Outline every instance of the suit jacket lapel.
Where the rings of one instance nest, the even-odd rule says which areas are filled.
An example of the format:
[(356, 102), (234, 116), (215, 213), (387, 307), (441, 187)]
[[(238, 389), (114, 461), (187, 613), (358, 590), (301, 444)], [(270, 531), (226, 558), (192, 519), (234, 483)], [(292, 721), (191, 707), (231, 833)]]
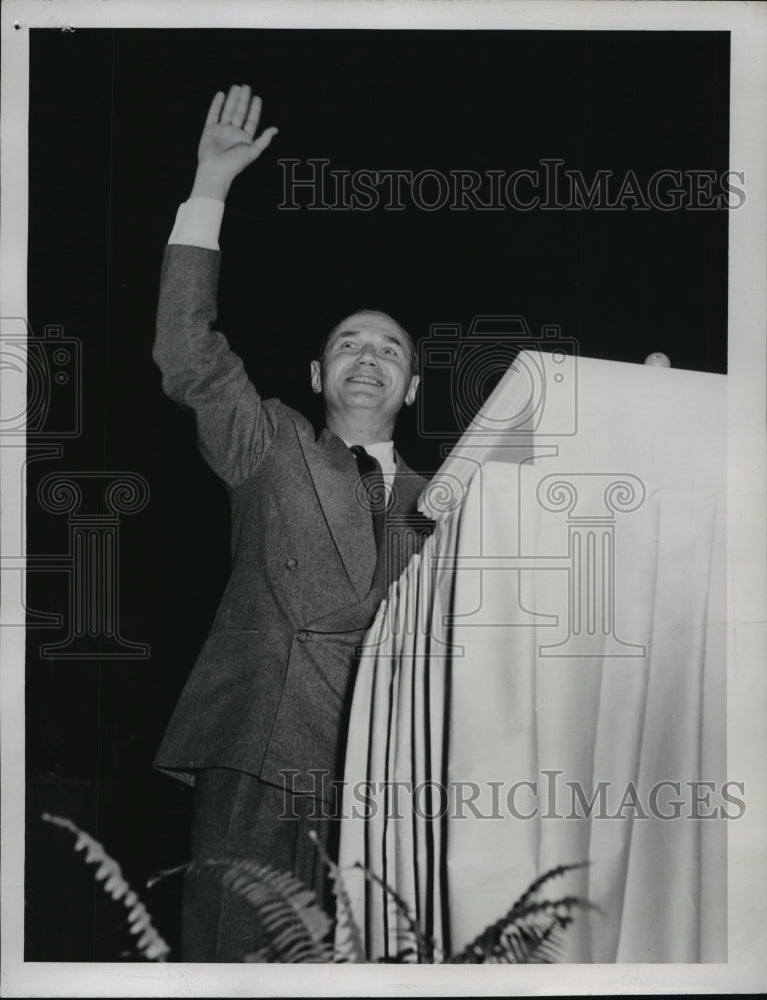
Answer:
[(353, 500), (359, 481), (356, 461), (342, 440), (325, 428), (317, 441), (297, 429), (300, 445), (313, 482), (319, 503), (338, 552), (360, 601), (369, 592), (376, 564), (376, 555), (371, 514)]
[(396, 472), (394, 481), (395, 495), (395, 501), (391, 510), (391, 514), (399, 514), (416, 509), (416, 502), (426, 483), (424, 478), (413, 472), (395, 450)]

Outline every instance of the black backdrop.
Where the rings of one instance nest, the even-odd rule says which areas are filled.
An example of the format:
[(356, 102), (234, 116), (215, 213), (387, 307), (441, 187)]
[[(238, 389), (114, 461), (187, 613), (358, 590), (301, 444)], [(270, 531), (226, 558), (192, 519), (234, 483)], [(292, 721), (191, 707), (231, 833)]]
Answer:
[[(30, 465), (27, 550), (34, 555), (67, 551), (67, 520), (40, 508), (35, 491), (42, 476), (55, 471), (131, 471), (145, 478), (151, 494), (145, 510), (121, 520), (120, 618), (123, 637), (150, 644), (150, 656), (139, 661), (65, 660), (40, 656), (40, 646), (65, 634), (30, 628), (27, 653), (27, 959), (116, 959), (126, 947), (119, 907), (108, 905), (73, 855), (66, 834), (39, 822), (41, 811), (64, 813), (105, 842), (137, 887), (149, 873), (184, 861), (191, 793), (171, 779), (152, 773), (151, 760), (174, 702), (208, 629), (228, 571), (228, 515), (224, 491), (196, 453), (192, 425), (163, 395), (151, 355), (160, 258), (179, 202), (187, 196), (193, 177), (198, 136), (213, 92), (246, 81), (264, 98), (263, 124), (281, 128), (271, 148), (233, 187), (224, 224), (220, 322), (265, 396), (275, 395), (304, 412), (313, 405), (306, 375), (316, 339), (343, 315), (363, 305), (385, 308), (421, 340), (433, 322), (468, 324), (475, 314), (524, 314), (533, 331), (556, 322), (586, 355), (641, 363), (650, 351), (663, 350), (677, 367), (725, 372), (727, 336), (727, 211), (371, 211), (283, 211), (281, 158), (325, 157), (335, 169), (517, 170), (554, 156), (589, 178), (599, 169), (646, 178), (658, 169), (725, 171), (728, 165), (729, 39), (727, 33), (86, 30), (31, 31), (29, 257), (29, 322), (37, 336), (51, 323), (82, 343), (83, 432), (65, 443), (62, 459)], [(410, 464), (428, 473), (440, 464), (439, 440), (420, 436), (413, 411), (401, 420), (398, 443)], [(28, 578), (28, 605), (41, 612), (66, 610), (66, 580), (62, 573), (36, 572)], [(150, 891), (147, 898), (166, 937), (176, 944), (177, 876)], [(447, 413), (449, 391), (430, 386), (427, 371), (424, 388), (433, 414)]]

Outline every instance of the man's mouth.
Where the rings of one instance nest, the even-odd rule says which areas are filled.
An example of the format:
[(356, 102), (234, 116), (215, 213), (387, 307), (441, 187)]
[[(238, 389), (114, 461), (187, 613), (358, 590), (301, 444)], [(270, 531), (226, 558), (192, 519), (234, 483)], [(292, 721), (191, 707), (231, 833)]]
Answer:
[(383, 387), (383, 383), (379, 380), (371, 376), (363, 375), (354, 375), (347, 378), (347, 382), (353, 382)]

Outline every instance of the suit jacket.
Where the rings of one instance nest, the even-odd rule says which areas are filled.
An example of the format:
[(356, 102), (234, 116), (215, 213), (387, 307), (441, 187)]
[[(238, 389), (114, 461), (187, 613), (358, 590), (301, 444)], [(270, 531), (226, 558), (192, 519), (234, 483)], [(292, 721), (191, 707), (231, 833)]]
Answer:
[(282, 770), (298, 772), (287, 783), (297, 790), (323, 794), (312, 769), (336, 774), (343, 747), (341, 737), (355, 666), (355, 654), (391, 580), (396, 579), (433, 524), (416, 512), (416, 501), (426, 482), (398, 458), (386, 541), (376, 553), (371, 515), (359, 502), (360, 481), (355, 459), (341, 439), (326, 429), (318, 437), (307, 419), (275, 399), (262, 400), (223, 336), (213, 330), (220, 253), (190, 246), (168, 246), (163, 263), (154, 358), (162, 373), (164, 391), (176, 402), (195, 411), (199, 450), (226, 486), (230, 497), (232, 570), (211, 631), (178, 702), (158, 752), (155, 766), (193, 784), (195, 770), (208, 766), (231, 767), (282, 785)]

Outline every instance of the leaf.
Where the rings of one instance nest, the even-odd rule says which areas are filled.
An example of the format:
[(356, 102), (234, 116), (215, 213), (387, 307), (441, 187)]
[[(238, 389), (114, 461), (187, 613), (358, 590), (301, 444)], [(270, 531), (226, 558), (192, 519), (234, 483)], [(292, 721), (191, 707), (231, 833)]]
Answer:
[(187, 871), (188, 866), (188, 862), (169, 869), (159, 870), (146, 881), (147, 888), (151, 888), (162, 880), (172, 875)]
[(562, 943), (562, 932), (574, 919), (574, 910), (581, 908), (599, 910), (593, 904), (576, 896), (567, 896), (554, 900), (536, 898), (542, 887), (551, 880), (567, 872), (585, 866), (585, 863), (561, 865), (547, 871), (531, 884), (501, 919), (490, 925), (462, 951), (447, 960), (452, 964), (515, 963), (547, 963), (557, 961), (561, 953)]
[[(417, 957), (416, 962), (427, 964), (444, 961), (442, 954), (435, 941), (426, 937), (417, 921), (411, 914), (408, 906), (395, 891), (380, 877), (359, 862), (354, 866), (362, 871), (367, 881), (375, 883), (383, 889), (393, 901), (399, 914), (403, 917), (407, 925), (409, 934), (405, 938), (410, 938), (416, 947), (407, 949), (408, 955), (414, 950)], [(406, 952), (400, 951), (393, 961), (398, 961)]]
[(96, 880), (102, 882), (103, 890), (116, 901), (121, 900), (128, 912), (127, 918), (132, 935), (141, 934), (135, 945), (138, 952), (151, 961), (164, 961), (171, 950), (169, 946), (154, 927), (149, 914), (125, 879), (118, 862), (107, 854), (101, 843), (79, 828), (70, 819), (43, 813), (42, 819), (74, 834), (76, 838), (74, 847), (75, 851), (85, 850), (85, 863), (99, 865), (95, 873)]
[(266, 961), (290, 963), (332, 962), (332, 948), (325, 940), (332, 926), (331, 919), (316, 902), (315, 894), (291, 873), (278, 871), (269, 865), (248, 858), (219, 858), (193, 863), (189, 866), (190, 870), (222, 868), (222, 884), (230, 891), (242, 896), (254, 909), (259, 922), (268, 936), (268, 943), (256, 951), (243, 956), (243, 962)]
[(353, 915), (351, 902), (339, 867), (330, 858), (315, 830), (310, 830), (308, 834), (315, 845), (326, 868), (332, 884), (332, 890), (336, 900), (334, 946), (333, 961), (337, 963), (363, 963), (367, 960), (360, 930)]
[(585, 861), (559, 865), (551, 868), (535, 879), (515, 903), (514, 907), (523, 907), (529, 898), (536, 894), (543, 885), (555, 878), (567, 873), (567, 872), (588, 866), (591, 862)]

